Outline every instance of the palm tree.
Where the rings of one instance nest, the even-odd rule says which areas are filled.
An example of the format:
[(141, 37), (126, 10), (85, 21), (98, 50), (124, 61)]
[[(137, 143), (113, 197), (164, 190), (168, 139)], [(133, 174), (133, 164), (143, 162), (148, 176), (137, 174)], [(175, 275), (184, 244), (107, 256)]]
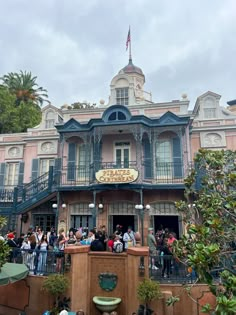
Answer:
[(37, 77), (32, 77), (32, 76), (31, 72), (26, 72), (20, 71), (20, 73), (14, 73), (12, 72), (5, 75), (1, 78), (0, 79), (2, 81), (2, 85), (7, 88), (10, 92), (16, 96), (16, 105), (20, 105), (21, 101), (22, 101), (26, 102), (31, 101), (37, 105), (43, 106), (42, 105), (44, 101), (48, 102), (47, 97), (48, 99), (47, 90), (43, 88), (38, 86), (36, 82)]

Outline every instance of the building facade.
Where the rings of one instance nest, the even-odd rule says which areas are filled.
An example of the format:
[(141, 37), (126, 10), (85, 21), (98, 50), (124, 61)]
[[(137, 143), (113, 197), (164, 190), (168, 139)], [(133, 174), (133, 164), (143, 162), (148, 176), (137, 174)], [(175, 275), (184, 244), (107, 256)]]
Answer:
[(66, 229), (83, 227), (89, 229), (95, 226), (106, 225), (109, 233), (113, 232), (117, 224), (121, 225), (124, 232), (130, 224), (134, 230), (146, 235), (148, 227), (152, 226), (157, 230), (159, 226), (167, 227), (179, 237), (183, 232), (182, 218), (175, 208), (175, 201), (183, 199), (184, 187), (184, 179), (191, 167), (194, 156), (200, 148), (236, 150), (236, 115), (232, 104), (227, 108), (220, 106), (220, 95), (212, 92), (207, 92), (197, 98), (193, 111), (189, 109), (189, 101), (184, 94), (181, 99), (163, 103), (152, 102), (152, 95), (144, 91), (145, 77), (141, 69), (135, 66), (130, 58), (128, 65), (119, 71), (117, 75), (111, 80), (109, 103), (101, 101), (99, 106), (81, 106), (77, 110), (65, 105), (60, 109), (52, 105), (42, 108), (42, 120), (40, 125), (30, 129), (24, 134), (0, 134), (0, 213), (8, 218), (8, 229), (26, 232), (30, 225), (40, 225), (44, 231), (49, 230), (51, 226), (62, 227)]

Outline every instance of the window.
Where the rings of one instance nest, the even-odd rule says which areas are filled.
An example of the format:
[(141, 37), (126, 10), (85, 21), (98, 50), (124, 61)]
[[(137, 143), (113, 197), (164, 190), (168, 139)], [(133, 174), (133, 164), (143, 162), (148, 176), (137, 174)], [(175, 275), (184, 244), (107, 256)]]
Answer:
[(78, 158), (78, 179), (85, 178), (88, 173), (86, 169), (86, 156), (85, 145), (83, 144), (81, 144), (77, 146), (78, 150), (77, 154)]
[(18, 184), (19, 172), (19, 163), (8, 163), (7, 162), (6, 167), (5, 185), (10, 186), (16, 186)]
[(204, 118), (209, 119), (216, 118), (216, 113), (217, 115), (216, 109), (216, 105), (214, 99), (211, 97), (207, 97), (204, 102)]
[(50, 231), (51, 227), (55, 226), (55, 215), (47, 214), (34, 214), (33, 217), (33, 224), (34, 226), (38, 226), (45, 232)]
[(108, 121), (117, 121), (126, 120), (126, 118), (125, 114), (120, 111), (116, 111), (118, 112), (114, 112), (108, 117)]
[(157, 176), (162, 178), (163, 177), (170, 177), (172, 173), (173, 159), (172, 156), (172, 145), (171, 140), (167, 139), (165, 140), (159, 140), (157, 144), (157, 150), (156, 154), (157, 158), (157, 166), (156, 164), (157, 170)]
[(119, 105), (128, 105), (129, 103), (129, 98), (128, 94), (129, 90), (128, 88), (120, 88), (116, 89), (116, 103)]
[(130, 143), (128, 142), (118, 142), (116, 143), (115, 144), (115, 159), (116, 167), (119, 168), (129, 168), (130, 154)]
[(46, 115), (45, 126), (46, 129), (53, 128), (55, 124), (55, 118), (54, 113), (53, 111), (49, 111)]
[(54, 166), (55, 160), (53, 159), (40, 159), (40, 170), (39, 174), (40, 176), (48, 172), (50, 167), (50, 166)]
[(204, 111), (204, 117), (208, 119), (215, 118), (216, 118), (216, 108), (205, 108)]

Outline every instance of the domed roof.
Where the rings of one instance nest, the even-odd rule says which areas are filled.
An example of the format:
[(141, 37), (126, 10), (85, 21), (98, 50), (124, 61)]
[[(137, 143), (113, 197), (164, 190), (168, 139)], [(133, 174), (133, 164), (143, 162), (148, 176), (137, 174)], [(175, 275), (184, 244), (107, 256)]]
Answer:
[(123, 72), (126, 73), (136, 73), (141, 75), (144, 76), (143, 72), (142, 72), (141, 68), (138, 67), (134, 65), (131, 58), (130, 57), (128, 65), (123, 68), (119, 71), (119, 74)]

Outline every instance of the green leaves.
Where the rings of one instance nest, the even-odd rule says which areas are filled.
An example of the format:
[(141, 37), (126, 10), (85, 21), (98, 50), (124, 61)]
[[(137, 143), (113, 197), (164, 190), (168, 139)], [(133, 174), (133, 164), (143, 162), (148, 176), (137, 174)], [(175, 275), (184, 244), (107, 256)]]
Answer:
[(48, 96), (46, 93), (46, 89), (39, 87), (37, 83), (36, 82), (37, 77), (35, 75), (33, 78), (31, 72), (21, 71), (19, 72), (21, 73), (14, 73), (12, 72), (5, 75), (1, 78), (0, 79), (2, 82), (4, 87), (6, 87), (12, 95), (13, 94), (16, 98), (15, 105), (19, 106), (22, 103), (20, 102), (24, 102), (28, 103), (30, 101), (34, 103), (32, 104), (38, 105), (42, 105), (44, 101), (47, 101)]
[(50, 275), (44, 280), (43, 284), (42, 289), (46, 291), (50, 294), (55, 297), (59, 296), (65, 292), (69, 286), (69, 281), (67, 277), (63, 275), (59, 274), (52, 274), (54, 275)]
[(166, 301), (166, 305), (169, 306), (173, 306), (175, 303), (180, 301), (180, 298), (177, 296), (173, 296), (169, 297)]
[(153, 300), (161, 298), (162, 296), (160, 288), (159, 283), (150, 279), (144, 279), (143, 281), (139, 283), (137, 290), (137, 296), (140, 301), (146, 303), (150, 302)]
[(23, 102), (17, 107), (15, 105), (16, 97), (9, 92), (5, 87), (0, 86), (0, 134), (5, 133), (26, 132), (27, 128), (31, 128), (39, 124), (41, 120), (41, 111), (39, 107), (34, 105), (31, 100), (27, 104)]
[[(0, 270), (2, 266), (7, 262), (9, 255), (10, 251), (10, 247), (8, 245), (5, 240), (0, 240)], [(7, 219), (1, 216), (0, 217), (0, 230), (5, 224), (6, 226)]]
[[(214, 307), (208, 304), (203, 306), (202, 312), (208, 313), (212, 312), (218, 315), (230, 315), (236, 313), (236, 273), (233, 267), (236, 257), (234, 257), (230, 245), (235, 238), (236, 228), (236, 151), (213, 151), (201, 149), (197, 155), (195, 161), (196, 168), (185, 180), (185, 196), (186, 200), (176, 202), (176, 207), (181, 214), (186, 225), (186, 235), (183, 236), (174, 247), (174, 251), (176, 255), (186, 262), (186, 265), (194, 269), (200, 282), (208, 284), (211, 291), (216, 297), (217, 304)], [(212, 270), (217, 270), (221, 279), (221, 285), (219, 289), (214, 280), (212, 274)], [(201, 185), (197, 190), (195, 184), (200, 175)]]

